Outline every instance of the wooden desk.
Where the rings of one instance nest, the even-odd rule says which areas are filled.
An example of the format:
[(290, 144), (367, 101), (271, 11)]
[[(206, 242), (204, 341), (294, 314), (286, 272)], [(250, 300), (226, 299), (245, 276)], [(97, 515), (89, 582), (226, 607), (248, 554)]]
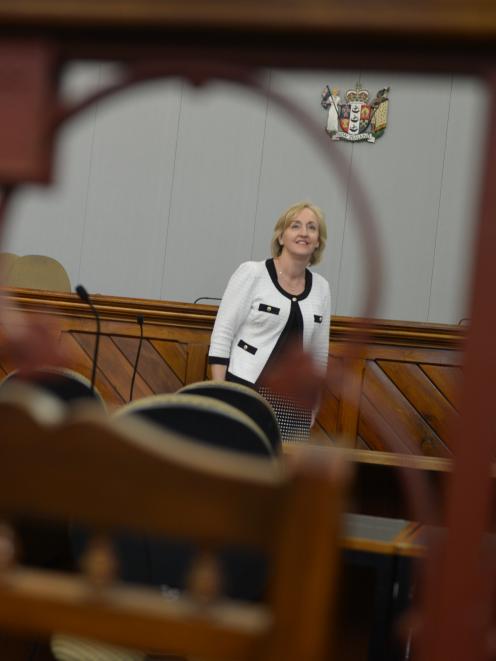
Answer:
[(343, 558), (342, 587), (342, 596), (340, 614), (338, 649), (337, 657), (344, 661), (366, 660), (371, 661), (394, 661), (398, 652), (393, 635), (396, 617), (405, 605), (397, 600), (404, 593), (398, 589), (399, 573), (398, 549), (415, 533), (420, 524), (402, 519), (379, 517), (351, 513), (346, 515), (342, 540)]
[(355, 476), (352, 487), (350, 511), (378, 516), (405, 519), (420, 518), (420, 514), (411, 510), (406, 489), (406, 479), (418, 477), (429, 491), (432, 505), (423, 515), (423, 523), (437, 524), (443, 514), (445, 485), (451, 473), (453, 460), (434, 457), (425, 457), (410, 455), (400, 455), (392, 453), (358, 450), (346, 450), (346, 454), (354, 466)]
[[(353, 465), (355, 475), (353, 480), (348, 511), (353, 513), (407, 520), (414, 518), (414, 514), (409, 509), (404, 482), (405, 476), (409, 473), (420, 472), (433, 496), (432, 508), (426, 514), (424, 523), (438, 524), (442, 514), (443, 496), (445, 483), (451, 472), (453, 463), (450, 459), (412, 455), (395, 454), (395, 453), (322, 446), (318, 450), (324, 453), (334, 452), (343, 453)], [(283, 446), (284, 456), (290, 456), (302, 449), (302, 444), (290, 443)]]
[(409, 532), (403, 539), (399, 540), (397, 547), (397, 552), (398, 556), (406, 558), (424, 558), (427, 554), (429, 540), (438, 538), (444, 534), (445, 529), (440, 527), (424, 524)]

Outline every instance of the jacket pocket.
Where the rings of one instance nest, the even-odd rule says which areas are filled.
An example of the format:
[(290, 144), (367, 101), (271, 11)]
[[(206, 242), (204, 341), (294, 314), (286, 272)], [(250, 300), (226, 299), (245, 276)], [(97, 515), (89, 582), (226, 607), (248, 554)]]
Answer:
[(321, 315), (314, 315), (314, 322), (319, 324), (322, 323), (323, 319), (323, 316)]
[(257, 351), (257, 348), (250, 345), (241, 339), (239, 341), (237, 346), (241, 348), (249, 353), (254, 355)]
[(276, 315), (278, 315), (280, 311), (280, 308), (265, 304), (261, 303), (259, 306), (258, 310), (261, 311)]

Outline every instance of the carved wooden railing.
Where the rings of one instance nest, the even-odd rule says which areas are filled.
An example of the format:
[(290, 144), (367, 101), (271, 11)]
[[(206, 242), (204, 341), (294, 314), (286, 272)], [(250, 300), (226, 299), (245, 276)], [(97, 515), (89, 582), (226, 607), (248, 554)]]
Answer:
[[(333, 317), (331, 327), (329, 371), (344, 367), (344, 377), (339, 383), (331, 382), (324, 390), (321, 408), (313, 434), (313, 440), (321, 445), (337, 441), (358, 448), (388, 450), (395, 444), (407, 453), (449, 457), (454, 453), (448, 428), (457, 418), (457, 388), (461, 373), (463, 329), (455, 326), (376, 320), (366, 322), (346, 317)], [(96, 385), (111, 409), (128, 401), (140, 330), (136, 320), (138, 315), (144, 316), (144, 338), (133, 394), (137, 398), (160, 392), (174, 392), (184, 384), (208, 378), (207, 352), (216, 310), (214, 306), (103, 296), (93, 296), (94, 303), (101, 316), (102, 328)], [(33, 290), (9, 290), (11, 304), (22, 308), (28, 316), (35, 313), (43, 314), (59, 338), (66, 365), (90, 378), (93, 358), (95, 325), (92, 313), (75, 295)], [(0, 358), (0, 376), (16, 368), (9, 356), (2, 354)], [(362, 345), (365, 330), (368, 344)]]

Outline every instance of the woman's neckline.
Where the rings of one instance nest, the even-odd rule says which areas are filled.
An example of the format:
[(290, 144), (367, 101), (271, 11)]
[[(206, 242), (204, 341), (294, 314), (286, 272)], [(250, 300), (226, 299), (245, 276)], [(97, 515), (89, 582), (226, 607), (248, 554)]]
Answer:
[(299, 294), (290, 293), (283, 288), (278, 281), (276, 267), (273, 258), (268, 258), (265, 263), (268, 273), (274, 285), (278, 290), (282, 294), (293, 301), (300, 301), (307, 297), (310, 292), (312, 284), (312, 273), (307, 267), (305, 270), (305, 283), (303, 291)]

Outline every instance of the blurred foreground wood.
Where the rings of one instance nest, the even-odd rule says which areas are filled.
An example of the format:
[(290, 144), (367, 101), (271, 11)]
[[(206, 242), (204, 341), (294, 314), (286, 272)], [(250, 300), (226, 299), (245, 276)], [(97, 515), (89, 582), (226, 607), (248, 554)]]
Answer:
[[(4, 526), (0, 542), (0, 629), (45, 635), (62, 632), (152, 651), (221, 660), (266, 659), (322, 661), (329, 658), (331, 624), (334, 620), (340, 528), (349, 474), (343, 460), (324, 461), (309, 449), (293, 458), (291, 470), (268, 460), (248, 459), (194, 444), (136, 420), (107, 420), (99, 409), (64, 417), (57, 408), (49, 409), (46, 398), (28, 387), (0, 404), (3, 434), (0, 446), (0, 511), (6, 524), (10, 516), (26, 514), (80, 523), (98, 531), (98, 540), (89, 543), (84, 576), (16, 566), (8, 530)], [(112, 558), (107, 556), (105, 536), (117, 528), (195, 542), (200, 550), (197, 561), (203, 563), (225, 545), (254, 548), (266, 554), (270, 568), (266, 599), (262, 604), (230, 601), (221, 593), (222, 577), (211, 576), (216, 564), (208, 561), (208, 575), (193, 562), (189, 591), (178, 599), (168, 600), (158, 590), (124, 585), (114, 580)]]

